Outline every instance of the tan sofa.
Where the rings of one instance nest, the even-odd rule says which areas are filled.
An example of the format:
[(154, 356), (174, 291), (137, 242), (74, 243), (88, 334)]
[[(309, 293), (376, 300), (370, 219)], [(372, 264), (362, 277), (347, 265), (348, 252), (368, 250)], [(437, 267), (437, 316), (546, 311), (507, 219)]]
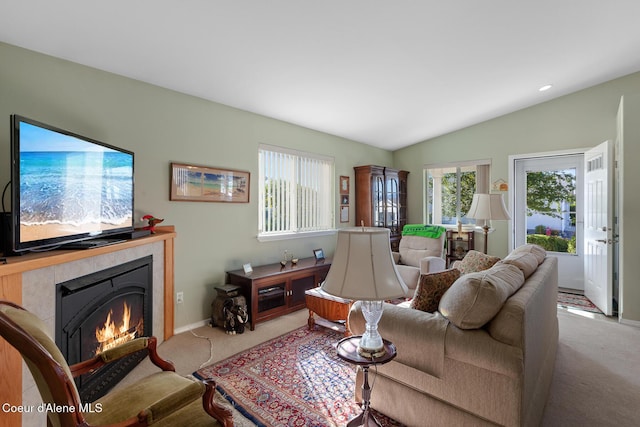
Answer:
[[(409, 426), (495, 425), (514, 426), (539, 426), (546, 403), (554, 366), (558, 340), (557, 305), (557, 258), (532, 253), (532, 244), (513, 250), (509, 257), (483, 272), (462, 275), (445, 293), (435, 314), (385, 303), (385, 310), (379, 325), (380, 334), (397, 346), (397, 357), (392, 361), (378, 367), (370, 403), (373, 408)], [(359, 303), (355, 303), (348, 319), (354, 334), (362, 334), (365, 325)], [(356, 383), (356, 398), (360, 398), (362, 376), (360, 371)]]

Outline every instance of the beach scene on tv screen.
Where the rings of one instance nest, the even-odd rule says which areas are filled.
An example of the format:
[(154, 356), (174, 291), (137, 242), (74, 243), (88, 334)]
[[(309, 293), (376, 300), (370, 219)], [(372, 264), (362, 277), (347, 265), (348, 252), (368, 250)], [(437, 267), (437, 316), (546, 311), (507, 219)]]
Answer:
[(133, 157), (129, 154), (23, 122), (20, 127), (20, 240), (24, 242), (87, 233), (98, 233), (132, 225)]

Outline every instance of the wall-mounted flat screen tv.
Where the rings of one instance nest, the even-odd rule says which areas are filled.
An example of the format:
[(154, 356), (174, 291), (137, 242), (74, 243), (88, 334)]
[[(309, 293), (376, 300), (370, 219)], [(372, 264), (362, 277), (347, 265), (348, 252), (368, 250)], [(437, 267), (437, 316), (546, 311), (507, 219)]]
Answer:
[(78, 241), (121, 234), (133, 231), (134, 196), (134, 154), (130, 151), (119, 148), (17, 115), (11, 115), (12, 203), (11, 225), (14, 251), (46, 249)]

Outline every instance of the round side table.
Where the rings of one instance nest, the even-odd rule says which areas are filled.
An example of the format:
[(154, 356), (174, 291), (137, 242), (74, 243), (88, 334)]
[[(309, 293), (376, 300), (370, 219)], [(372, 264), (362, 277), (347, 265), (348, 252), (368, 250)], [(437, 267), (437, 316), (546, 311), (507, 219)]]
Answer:
[(383, 339), (385, 354), (379, 357), (367, 358), (360, 355), (357, 350), (361, 335), (344, 338), (338, 342), (337, 349), (337, 354), (341, 359), (361, 367), (363, 371), (364, 381), (362, 386), (363, 412), (349, 422), (346, 427), (363, 426), (381, 426), (370, 412), (370, 402), (371, 390), (368, 379), (369, 366), (385, 364), (395, 358), (397, 353), (395, 345), (389, 341)]

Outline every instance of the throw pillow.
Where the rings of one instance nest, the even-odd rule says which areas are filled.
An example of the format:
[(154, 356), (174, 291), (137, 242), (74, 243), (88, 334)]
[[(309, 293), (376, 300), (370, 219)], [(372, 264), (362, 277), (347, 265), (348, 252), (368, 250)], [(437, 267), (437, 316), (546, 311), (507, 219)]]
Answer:
[(488, 269), (498, 262), (501, 258), (492, 256), (474, 250), (470, 250), (460, 262), (456, 263), (455, 268), (460, 270), (461, 274), (465, 274), (482, 271)]
[(513, 252), (499, 262), (514, 265), (520, 269), (523, 273), (525, 278), (526, 279), (534, 273), (538, 267), (538, 261), (536, 257), (533, 253), (527, 252)]
[(480, 328), (492, 319), (501, 309), (505, 301), (519, 289), (524, 284), (524, 275), (518, 267), (508, 264), (497, 264), (489, 270), (467, 274), (458, 279), (443, 296), (439, 306), (439, 312), (456, 326), (462, 329), (473, 329)]
[(437, 311), (440, 300), (444, 294), (449, 288), (460, 276), (460, 271), (456, 269), (451, 269), (443, 271), (425, 274), (421, 275), (413, 298), (410, 307), (419, 310), (432, 313)]
[(538, 245), (534, 244), (526, 244), (515, 248), (512, 252), (513, 254), (520, 253), (529, 253), (533, 254), (536, 258), (539, 265), (543, 262), (546, 256), (546, 250), (542, 247)]

